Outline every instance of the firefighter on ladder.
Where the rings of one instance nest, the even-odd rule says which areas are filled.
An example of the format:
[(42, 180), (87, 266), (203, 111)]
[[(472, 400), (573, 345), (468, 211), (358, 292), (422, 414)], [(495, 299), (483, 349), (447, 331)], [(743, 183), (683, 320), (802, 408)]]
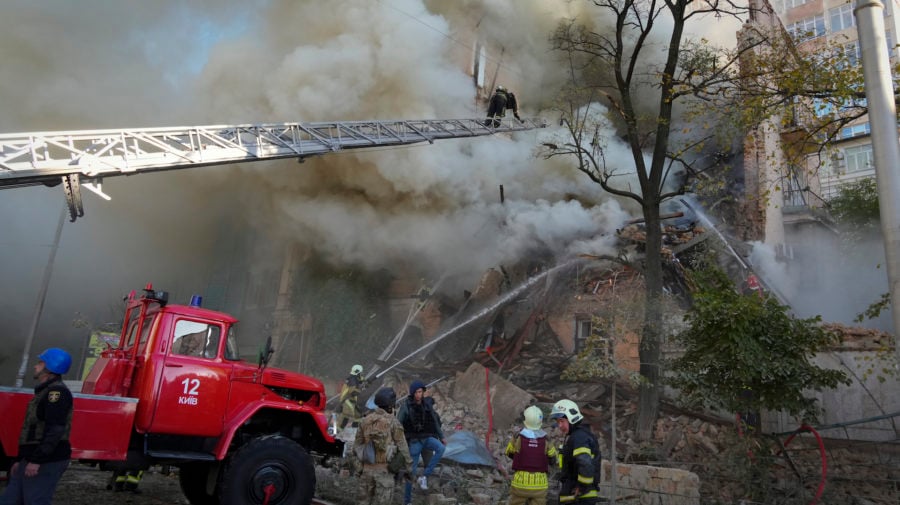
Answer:
[(497, 86), (497, 87), (489, 102), (489, 106), (487, 114), (487, 119), (484, 124), (489, 127), (498, 128), (501, 124), (501, 120), (505, 115), (505, 111), (509, 109), (513, 110), (514, 117), (521, 122), (518, 110), (518, 105), (517, 100), (514, 94), (503, 86)]

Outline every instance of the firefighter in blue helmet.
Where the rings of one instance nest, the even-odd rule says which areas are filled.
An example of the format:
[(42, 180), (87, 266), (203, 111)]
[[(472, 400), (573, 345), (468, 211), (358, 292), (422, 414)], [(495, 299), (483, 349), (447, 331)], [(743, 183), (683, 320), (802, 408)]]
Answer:
[(9, 481), (5, 492), (0, 498), (0, 505), (50, 505), (57, 485), (68, 465), (71, 457), (71, 446), (69, 440), (73, 410), (73, 396), (62, 380), (62, 376), (69, 371), (72, 360), (67, 352), (58, 348), (50, 348), (40, 354), (38, 363), (34, 367), (34, 378), (39, 382), (34, 390), (34, 396), (28, 405), (19, 440), (18, 455), (9, 472)]
[(593, 505), (599, 502), (598, 493), (601, 464), (601, 458), (598, 441), (587, 424), (583, 422), (583, 417), (577, 405), (571, 400), (565, 399), (557, 402), (552, 408), (550, 418), (556, 421), (558, 428), (567, 436), (560, 454), (560, 487), (559, 504)]

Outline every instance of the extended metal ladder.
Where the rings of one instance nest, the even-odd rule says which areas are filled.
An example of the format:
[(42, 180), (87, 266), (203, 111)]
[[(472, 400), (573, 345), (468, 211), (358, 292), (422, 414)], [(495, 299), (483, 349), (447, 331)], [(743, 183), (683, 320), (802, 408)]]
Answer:
[(520, 121), (505, 117), (493, 125), (483, 118), (471, 119), (453, 119), (223, 125), (165, 128), (59, 131), (0, 134), (0, 189), (43, 184), (49, 186), (63, 185), (72, 221), (84, 214), (79, 190), (82, 184), (95, 191), (104, 177), (214, 165), (285, 158), (305, 158), (343, 150), (402, 145), (445, 139), (481, 136), (546, 127), (546, 123), (538, 118), (526, 118)]

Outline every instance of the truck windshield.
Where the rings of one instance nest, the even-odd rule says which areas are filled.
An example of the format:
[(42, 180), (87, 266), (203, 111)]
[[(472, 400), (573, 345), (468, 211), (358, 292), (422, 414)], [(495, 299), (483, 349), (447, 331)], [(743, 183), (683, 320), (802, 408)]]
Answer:
[(129, 322), (127, 337), (123, 349), (132, 349), (137, 341), (139, 345), (139, 353), (142, 353), (146, 345), (155, 315), (152, 314), (145, 316), (140, 338), (137, 340), (137, 331), (139, 320), (139, 312), (135, 310)]
[(235, 325), (231, 325), (228, 330), (225, 352), (224, 357), (227, 360), (240, 360), (238, 349), (238, 345), (236, 335)]

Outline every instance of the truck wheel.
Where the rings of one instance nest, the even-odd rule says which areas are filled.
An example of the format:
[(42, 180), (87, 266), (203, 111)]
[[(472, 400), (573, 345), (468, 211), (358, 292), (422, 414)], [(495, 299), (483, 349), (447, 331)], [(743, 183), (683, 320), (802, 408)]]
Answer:
[(179, 483), (183, 493), (191, 505), (217, 505), (218, 501), (215, 495), (211, 495), (207, 493), (207, 483), (211, 469), (211, 465), (207, 463), (190, 463), (181, 466), (179, 470)]
[(285, 437), (277, 435), (268, 435), (251, 441), (231, 456), (221, 477), (218, 494), (222, 505), (275, 505), (283, 504), (300, 505), (310, 505), (314, 493), (316, 480), (312, 460), (305, 450), (297, 443)]

